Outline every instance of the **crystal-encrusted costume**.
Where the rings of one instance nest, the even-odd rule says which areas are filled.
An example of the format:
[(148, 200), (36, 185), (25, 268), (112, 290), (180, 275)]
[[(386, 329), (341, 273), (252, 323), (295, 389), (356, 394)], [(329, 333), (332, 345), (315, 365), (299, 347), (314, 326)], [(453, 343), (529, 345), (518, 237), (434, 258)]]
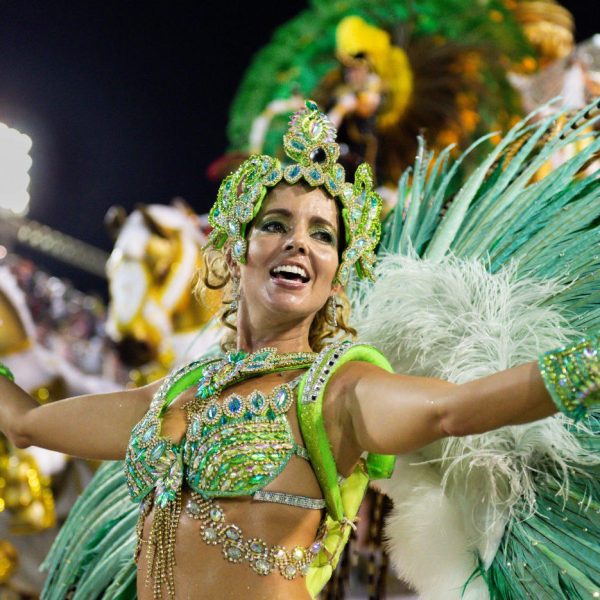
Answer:
[[(225, 358), (191, 363), (167, 377), (153, 399), (146, 415), (133, 429), (125, 461), (125, 470), (130, 497), (140, 505), (137, 554), (147, 545), (148, 569), (156, 597), (160, 598), (164, 587), (169, 597), (175, 597), (173, 576), (176, 566), (174, 556), (175, 535), (182, 509), (201, 524), (200, 538), (207, 544), (220, 546), (225, 559), (233, 563), (246, 562), (260, 576), (276, 571), (288, 579), (309, 574), (312, 562), (316, 565), (309, 584), (313, 589), (325, 583), (345, 544), (358, 504), (344, 505), (335, 464), (321, 419), (321, 403), (326, 383), (338, 367), (348, 360), (367, 360), (388, 369), (387, 361), (371, 347), (343, 343), (328, 347), (318, 355), (311, 353), (278, 354), (275, 349), (266, 348), (249, 355), (243, 352), (229, 353)], [(313, 543), (309, 548), (272, 546), (260, 538), (247, 538), (238, 526), (227, 521), (225, 512), (216, 498), (252, 496), (254, 500), (285, 504), (307, 509), (327, 509), (327, 518), (323, 520)], [(264, 488), (278, 477), (294, 455), (312, 462), (325, 498), (312, 498)], [(190, 387), (197, 387), (196, 397), (185, 405), (187, 428), (181, 441), (177, 443), (161, 436), (161, 417), (172, 402)], [(305, 375), (277, 386), (267, 394), (257, 390), (246, 396), (225, 393), (228, 387), (243, 380), (273, 371), (305, 369)], [(394, 458), (371, 455), (343, 485), (352, 487), (359, 502), (366, 487), (367, 473), (389, 477)], [(287, 416), (288, 411), (296, 404), (296, 391), (299, 386), (298, 418), (306, 447), (295, 441)], [(153, 505), (155, 509), (149, 540), (142, 540), (143, 524)], [(191, 497), (183, 509), (181, 497), (184, 485), (192, 491)]]

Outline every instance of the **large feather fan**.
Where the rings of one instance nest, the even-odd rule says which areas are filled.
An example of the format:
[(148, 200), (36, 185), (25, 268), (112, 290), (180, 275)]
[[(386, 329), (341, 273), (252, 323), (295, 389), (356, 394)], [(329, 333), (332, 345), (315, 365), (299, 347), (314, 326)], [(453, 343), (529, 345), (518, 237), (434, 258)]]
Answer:
[[(537, 123), (525, 120), (512, 129), (494, 151), (467, 180), (449, 204), (448, 190), (456, 170), (444, 154), (436, 160), (422, 148), (413, 171), (410, 188), (408, 173), (401, 181), (397, 207), (387, 222), (376, 283), (354, 289), (354, 312), (361, 340), (378, 345), (399, 372), (439, 377), (459, 384), (536, 358), (540, 353), (599, 326), (600, 280), (597, 275), (600, 264), (600, 185), (597, 171), (583, 172), (600, 149), (600, 138), (590, 130), (595, 112), (593, 105), (572, 118), (565, 128), (550, 138), (556, 116)], [(578, 504), (580, 528), (600, 532), (600, 523), (594, 509), (600, 497), (594, 475), (600, 468), (600, 438), (595, 417), (575, 427), (560, 415), (527, 425), (508, 427), (486, 434), (447, 439), (410, 456), (401, 457), (392, 481), (379, 484), (394, 500), (395, 508), (387, 527), (391, 556), (397, 570), (416, 587), (424, 599), (524, 598), (521, 578), (532, 578), (530, 564), (538, 563), (539, 598), (579, 598), (572, 594), (590, 590), (600, 579), (600, 548), (595, 547), (596, 569), (579, 564), (589, 551), (583, 543), (571, 560), (560, 553), (561, 532), (540, 519), (540, 504), (547, 504), (548, 489), (569, 504), (572, 494), (590, 498), (591, 507)], [(590, 137), (587, 149), (564, 162), (539, 182), (533, 176), (538, 168), (577, 139)], [(524, 556), (523, 539), (537, 539), (542, 523), (546, 529), (544, 543), (534, 543), (536, 550), (515, 567), (508, 556)], [(525, 521), (530, 530), (525, 533), (517, 527)], [(548, 538), (552, 543), (552, 559), (547, 551)]]

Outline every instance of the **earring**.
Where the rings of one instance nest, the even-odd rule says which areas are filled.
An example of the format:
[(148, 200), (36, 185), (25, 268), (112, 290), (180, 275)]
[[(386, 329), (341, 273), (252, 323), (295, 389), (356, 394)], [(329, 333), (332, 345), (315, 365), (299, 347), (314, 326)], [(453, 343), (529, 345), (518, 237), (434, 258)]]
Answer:
[(326, 305), (326, 322), (334, 328), (338, 328), (337, 315), (337, 310), (339, 303), (337, 296), (334, 294), (328, 298)]
[(238, 309), (240, 292), (239, 289), (239, 279), (232, 277), (231, 295), (230, 310), (234, 311)]

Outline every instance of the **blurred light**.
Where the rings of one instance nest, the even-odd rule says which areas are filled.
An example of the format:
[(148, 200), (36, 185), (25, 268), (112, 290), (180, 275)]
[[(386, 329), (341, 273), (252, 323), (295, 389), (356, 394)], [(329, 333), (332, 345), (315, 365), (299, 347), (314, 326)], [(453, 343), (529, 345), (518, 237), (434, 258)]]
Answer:
[(0, 245), (0, 260), (1, 260), (7, 257), (8, 251), (6, 247), (2, 245)]
[(32, 160), (28, 153), (32, 145), (32, 141), (30, 137), (17, 131), (0, 122), (0, 209), (5, 209), (19, 216), (25, 215), (28, 211), (30, 197), (28, 191), (30, 180), (28, 172), (32, 164)]

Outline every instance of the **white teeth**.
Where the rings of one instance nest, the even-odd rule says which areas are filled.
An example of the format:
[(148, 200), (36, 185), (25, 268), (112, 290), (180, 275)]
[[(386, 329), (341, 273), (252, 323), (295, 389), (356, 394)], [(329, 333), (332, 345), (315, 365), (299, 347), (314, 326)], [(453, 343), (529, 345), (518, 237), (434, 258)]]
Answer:
[(287, 265), (283, 265), (277, 267), (273, 269), (273, 273), (278, 273), (283, 272), (292, 274), (296, 274), (307, 279), (309, 278), (307, 272), (302, 268), (297, 266)]

